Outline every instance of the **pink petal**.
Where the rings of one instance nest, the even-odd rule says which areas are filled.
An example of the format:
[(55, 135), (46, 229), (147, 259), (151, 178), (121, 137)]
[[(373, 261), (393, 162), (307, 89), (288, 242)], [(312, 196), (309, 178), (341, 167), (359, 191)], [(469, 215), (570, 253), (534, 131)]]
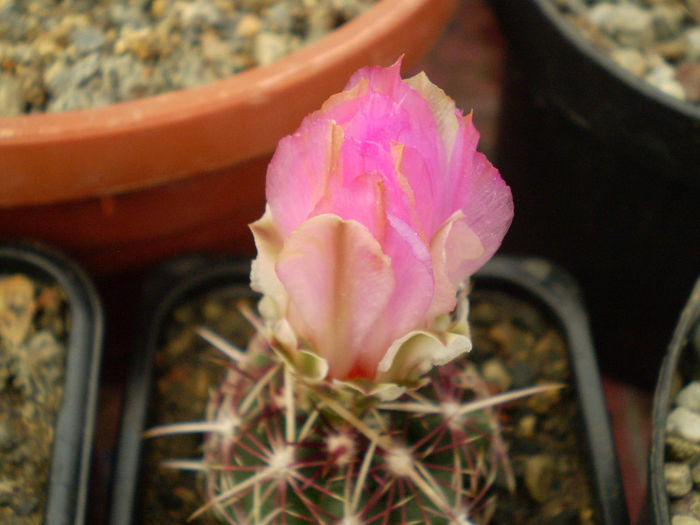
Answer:
[[(513, 218), (514, 208), (511, 190), (501, 177), (499, 172), (481, 152), (475, 152), (470, 155), (466, 155), (462, 164), (456, 166), (461, 170), (463, 183), (458, 191), (459, 198), (455, 202), (457, 209), (461, 209), (465, 216), (464, 220), (479, 238), (484, 248), (484, 254), (471, 264), (470, 275), (479, 268), (493, 255), (500, 246)], [(473, 125), (470, 114), (464, 118), (465, 142), (474, 141), (478, 134)]]
[(433, 298), (434, 284), (429, 251), (421, 238), (406, 224), (396, 217), (388, 216), (390, 226), (387, 230), (387, 236), (382, 246), (384, 253), (390, 257), (392, 269), (397, 285), (393, 291), (386, 306), (377, 319), (363, 344), (362, 361), (363, 376), (374, 378), (378, 364), (387, 352), (392, 342), (406, 333), (418, 327), (423, 327), (426, 312)]
[(328, 180), (338, 161), (343, 140), (343, 131), (332, 122), (321, 118), (316, 113), (305, 118), (297, 132), (282, 139), (268, 167), (266, 185), (266, 195), (272, 215), (283, 235), (287, 235), (308, 218), (317, 203), (327, 191)]
[(456, 304), (456, 294), (458, 285), (469, 276), (476, 261), (480, 261), (484, 253), (483, 245), (478, 237), (469, 227), (464, 220), (464, 215), (461, 210), (454, 213), (440, 228), (433, 239), (431, 250), (432, 265), (435, 277), (435, 290), (432, 302), (425, 318), (429, 320), (453, 310)]
[(389, 301), (395, 285), (390, 259), (383, 253), (379, 244), (365, 227), (354, 221), (344, 221), (335, 215), (320, 215), (307, 220), (287, 238), (276, 266), (276, 272), (290, 296), (289, 315), (290, 321), (300, 335), (308, 340), (319, 355), (329, 362), (331, 377), (345, 378), (350, 373), (363, 349), (362, 342), (368, 339), (368, 332)]
[(313, 211), (313, 215), (318, 215), (328, 213), (334, 214), (345, 220), (354, 220), (365, 226), (380, 243), (383, 239), (386, 227), (385, 197), (386, 189), (383, 183), (383, 177), (375, 171), (363, 172), (352, 180), (345, 183), (337, 178), (333, 178), (329, 183), (329, 190), (319, 202)]

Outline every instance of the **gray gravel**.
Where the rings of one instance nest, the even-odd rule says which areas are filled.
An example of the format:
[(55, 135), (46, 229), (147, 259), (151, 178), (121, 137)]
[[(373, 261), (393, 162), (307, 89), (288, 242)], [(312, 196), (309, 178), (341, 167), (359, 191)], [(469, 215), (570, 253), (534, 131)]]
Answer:
[[(675, 406), (667, 418), (665, 450), (665, 467), (664, 471), (667, 493), (670, 499), (670, 511), (673, 525), (700, 525), (700, 379), (685, 384), (676, 395), (674, 401)], [(692, 331), (690, 344), (695, 346), (696, 350), (700, 350), (700, 324), (697, 324)]]
[(597, 47), (608, 54), (619, 65), (668, 95), (694, 103), (700, 103), (700, 0), (552, 0), (572, 23)]
[(260, 64), (267, 64), (316, 40), (366, 10), (374, 0), (63, 0), (0, 0), (0, 116), (90, 108), (199, 85), (228, 76)]

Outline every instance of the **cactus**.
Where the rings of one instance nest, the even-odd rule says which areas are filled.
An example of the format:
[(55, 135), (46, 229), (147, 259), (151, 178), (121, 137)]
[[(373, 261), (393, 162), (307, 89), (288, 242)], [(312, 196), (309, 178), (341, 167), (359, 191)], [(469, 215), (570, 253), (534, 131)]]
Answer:
[(246, 525), (299, 524), (368, 525), (424, 523), (458, 525), (487, 522), (494, 503), (487, 489), (500, 478), (512, 489), (514, 483), (500, 429), (496, 405), (549, 389), (547, 385), (494, 395), (465, 355), (433, 370), (423, 388), (408, 390), (393, 402), (365, 394), (342, 383), (311, 380), (295, 373), (271, 348), (262, 332), (252, 338), (245, 353), (203, 327), (198, 332), (230, 359), (225, 380), (211, 394), (204, 422), (158, 426), (145, 434), (150, 437), (197, 431), (206, 434), (203, 458), (195, 460), (172, 459), (164, 466), (202, 472), (205, 480), (206, 502), (191, 517), (212, 511), (223, 523)]

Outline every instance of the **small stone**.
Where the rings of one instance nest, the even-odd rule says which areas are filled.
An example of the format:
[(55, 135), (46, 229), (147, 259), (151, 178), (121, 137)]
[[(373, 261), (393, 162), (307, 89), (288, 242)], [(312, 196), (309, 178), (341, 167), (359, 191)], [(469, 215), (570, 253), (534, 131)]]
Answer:
[(20, 82), (15, 78), (7, 74), (0, 74), (0, 116), (8, 117), (18, 115), (23, 112), (23, 100)]
[(97, 74), (100, 67), (101, 56), (97, 53), (93, 53), (86, 56), (74, 64), (70, 69), (70, 77), (74, 86), (78, 86), (85, 85), (90, 78)]
[(526, 404), (529, 409), (538, 414), (547, 414), (561, 399), (562, 390), (559, 388), (553, 388), (528, 398)]
[(655, 40), (660, 41), (671, 39), (679, 33), (685, 16), (685, 11), (682, 5), (678, 4), (663, 4), (653, 6), (651, 10), (652, 24), (654, 30)]
[(700, 518), (700, 492), (693, 490), (680, 499), (672, 501), (670, 504), (670, 508), (671, 514), (691, 515), (695, 518)]
[(166, 15), (170, 6), (170, 0), (153, 0), (151, 3), (151, 14), (156, 18), (161, 18)]
[(211, 62), (219, 64), (225, 62), (230, 53), (230, 49), (226, 42), (222, 41), (214, 32), (206, 32), (201, 36), (202, 48), (202, 52), (204, 57)]
[(45, 100), (45, 94), (44, 87), (40, 72), (37, 68), (29, 67), (18, 65), (16, 73), (17, 77), (20, 81), (22, 94), (23, 103), (28, 104), (32, 106), (37, 107), (43, 104)]
[(17, 345), (27, 337), (30, 326), (36, 307), (34, 296), (34, 286), (31, 280), (25, 276), (18, 274), (0, 279), (0, 338), (12, 344)]
[(604, 33), (614, 38), (623, 46), (636, 47), (643, 47), (651, 43), (654, 37), (653, 19), (651, 13), (634, 4), (612, 4), (605, 1), (594, 6), (587, 14), (589, 22)]
[(515, 430), (516, 435), (520, 437), (527, 438), (534, 436), (537, 425), (537, 417), (531, 414), (529, 414), (520, 418), (517, 423)]
[(105, 44), (105, 36), (102, 30), (94, 26), (88, 26), (86, 27), (76, 29), (70, 36), (70, 41), (79, 55), (84, 55), (98, 50)]
[(683, 407), (676, 407), (669, 415), (667, 419), (667, 427), (666, 429), (669, 434), (676, 434), (694, 443), (700, 443), (700, 415)]
[(533, 499), (541, 503), (549, 499), (552, 489), (555, 471), (555, 462), (552, 456), (545, 454), (538, 454), (526, 458), (524, 468), (524, 478), (525, 486)]
[(272, 4), (268, 7), (262, 10), (262, 17), (265, 28), (273, 32), (281, 34), (283, 33), (287, 34), (291, 32), (294, 20), (293, 11), (293, 5), (289, 2), (279, 1)]
[(611, 51), (610, 56), (614, 61), (625, 69), (638, 76), (643, 76), (647, 69), (647, 63), (643, 54), (636, 49), (630, 48), (619, 48)]
[(693, 485), (688, 464), (682, 463), (669, 462), (664, 465), (664, 473), (667, 493), (672, 497), (679, 498), (688, 494), (691, 490)]
[(241, 17), (236, 27), (236, 36), (243, 38), (250, 38), (257, 34), (261, 29), (261, 23), (260, 19), (256, 16), (252, 14), (246, 14)]
[(644, 77), (647, 82), (661, 91), (673, 97), (683, 100), (685, 99), (685, 92), (682, 86), (675, 78), (675, 70), (669, 64), (659, 64), (649, 71)]
[[(682, 64), (678, 67), (676, 77), (677, 80), (683, 89), (687, 100), (694, 103), (700, 103), (700, 60), (696, 61), (688, 62)], [(700, 408), (695, 409), (700, 412)]]
[(15, 484), (10, 480), (0, 479), (0, 506), (8, 506), (15, 499), (15, 495), (20, 491)]
[(676, 515), (671, 518), (671, 525), (700, 525), (700, 521), (691, 516), (683, 515)]
[(700, 25), (695, 26), (690, 28), (685, 32), (684, 37), (688, 45), (687, 56), (688, 60), (696, 60), (700, 59)]
[(700, 381), (693, 381), (689, 383), (679, 391), (676, 397), (676, 404), (698, 413), (700, 413)]
[(180, 22), (184, 28), (197, 28), (216, 25), (221, 17), (221, 11), (214, 3), (201, 0), (193, 2), (177, 2), (175, 6), (180, 18)]
[(151, 29), (146, 27), (140, 28), (131, 28), (125, 25), (120, 33), (119, 38), (114, 45), (114, 52), (117, 54), (130, 53), (142, 60), (147, 59), (156, 55), (155, 48), (155, 35)]
[(494, 384), (498, 387), (500, 391), (505, 391), (509, 389), (512, 383), (512, 378), (503, 363), (498, 359), (491, 359), (482, 364), (482, 376), (486, 381)]
[(158, 83), (153, 81), (152, 77), (148, 75), (145, 66), (136, 58), (132, 54), (120, 55), (122, 56), (110, 57), (104, 60), (102, 66), (102, 81), (105, 92), (105, 96), (109, 96), (115, 101), (126, 101), (149, 93), (149, 89), (152, 90), (158, 87)]
[(687, 56), (688, 44), (685, 38), (677, 37), (672, 39), (657, 43), (654, 47), (655, 51), (669, 61), (677, 62), (682, 60)]
[(700, 444), (691, 442), (681, 437), (674, 435), (667, 435), (665, 443), (667, 456), (671, 459), (682, 461), (688, 461), (700, 456)]
[(266, 65), (271, 63), (285, 55), (287, 50), (287, 46), (284, 37), (275, 33), (264, 31), (256, 35), (254, 43), (254, 48), (253, 52), (257, 62), (261, 65)]

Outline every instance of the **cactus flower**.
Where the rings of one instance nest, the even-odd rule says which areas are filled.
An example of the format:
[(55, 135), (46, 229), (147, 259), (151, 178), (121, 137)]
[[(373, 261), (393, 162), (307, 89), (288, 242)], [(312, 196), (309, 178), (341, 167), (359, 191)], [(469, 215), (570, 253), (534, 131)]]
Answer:
[(512, 221), (513, 207), (510, 190), (484, 155), (476, 151), (479, 135), (473, 125), (471, 114), (465, 116), (442, 90), (430, 82), (424, 72), (402, 81), (399, 61), (389, 68), (371, 67), (358, 70), (343, 91), (330, 97), (319, 110), (307, 116), (297, 131), (281, 140), (267, 171), (265, 215), (251, 225), (258, 252), (251, 271), (251, 286), (263, 294), (259, 310), (287, 359), (294, 361), (301, 356), (314, 356), (324, 363), (322, 376), (342, 381), (398, 382), (411, 380), (472, 347), (465, 321), (447, 317), (456, 306), (459, 286), (494, 254)]

